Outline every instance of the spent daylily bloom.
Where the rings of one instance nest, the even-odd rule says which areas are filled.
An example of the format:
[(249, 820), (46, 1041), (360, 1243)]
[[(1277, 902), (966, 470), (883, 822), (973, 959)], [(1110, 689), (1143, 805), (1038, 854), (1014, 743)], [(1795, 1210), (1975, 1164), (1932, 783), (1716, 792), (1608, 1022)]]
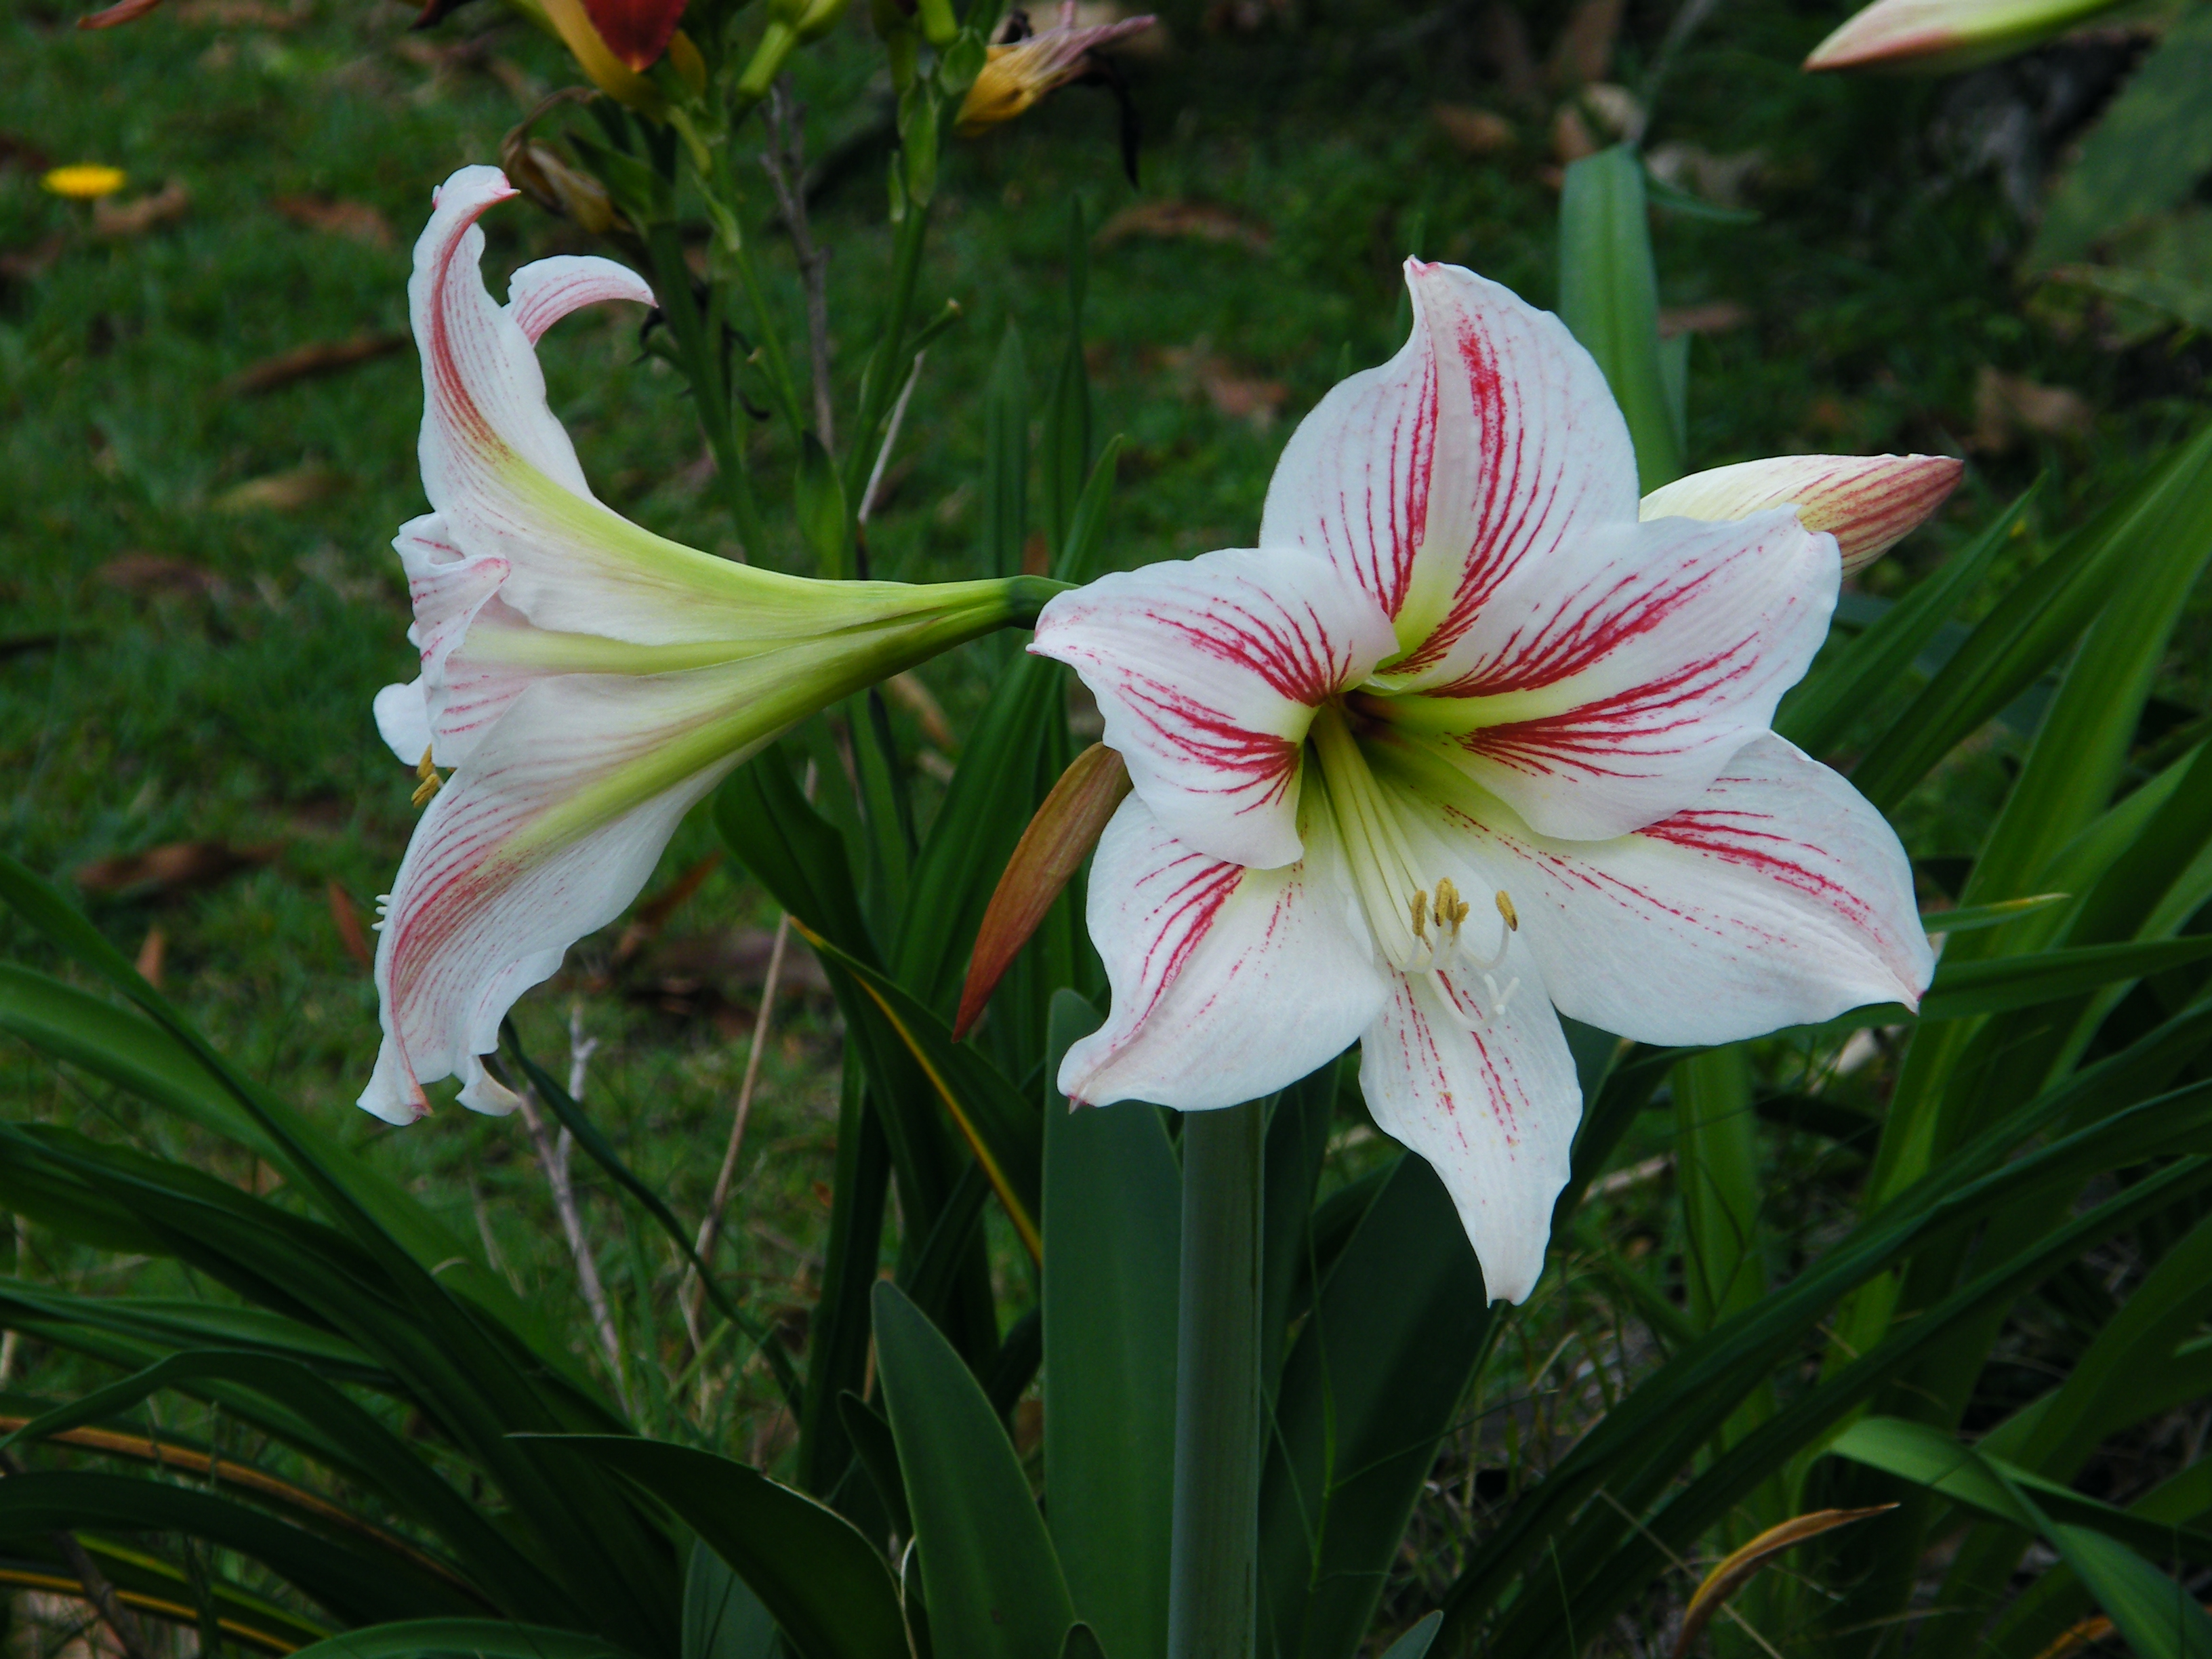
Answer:
[[(1453, 1194), (1493, 1297), (1521, 1301), (1536, 1282), (1581, 1104), (1559, 1015), (1656, 1044), (1718, 1043), (1881, 1002), (1916, 1006), (1933, 969), (1902, 848), (1886, 821), (1843, 780), (1770, 732), (1773, 708), (1820, 646), (1839, 590), (1841, 541), (1863, 551), (1933, 509), (1958, 473), (1944, 458), (1796, 458), (1700, 475), (1656, 495), (1669, 516), (1641, 515), (1630, 435), (1597, 366), (1559, 320), (1466, 270), (1409, 261), (1413, 331), (1396, 357), (1335, 387), (1291, 438), (1268, 490), (1258, 545), (1106, 577), (1047, 605), (1031, 649), (1072, 665), (1094, 693), (1133, 786), (1098, 842), (1088, 915), (1113, 991), (1107, 1024), (1068, 1051), (1059, 1086), (1075, 1103), (1142, 1099), (1200, 1110), (1266, 1095), (1362, 1041), (1361, 1085), (1377, 1124), (1431, 1162)], [(1792, 503), (1802, 494), (1825, 524), (1808, 529)]]
[(988, 47), (986, 63), (964, 97), (956, 127), (962, 134), (973, 135), (1018, 117), (1051, 92), (1091, 72), (1096, 65), (1092, 54), (1100, 46), (1150, 27), (1156, 20), (1149, 15), (1095, 26), (1078, 26), (1076, 0), (1065, 0), (1057, 25), (1042, 32), (1028, 33), (1024, 13), (1011, 12), (1006, 40)]
[(427, 1110), (422, 1084), (459, 1074), (463, 1103), (483, 1111), (508, 1110), (515, 1098), (482, 1065), (513, 1002), (556, 969), (568, 945), (614, 920), (640, 890), (684, 812), (745, 757), (808, 714), (957, 643), (1031, 614), (1042, 585), (1031, 579), (926, 586), (806, 580), (721, 559), (659, 538), (613, 513), (592, 495), (567, 434), (549, 410), (535, 344), (550, 325), (580, 306), (615, 299), (651, 305), (652, 291), (633, 271), (601, 258), (556, 257), (521, 268), (501, 307), (483, 283), (481, 214), (516, 193), (496, 168), (474, 166), (447, 180), (416, 249), (409, 297), (426, 387), (418, 456), (432, 512), (403, 526), (395, 543), (410, 583), (421, 678), (379, 693), (374, 713), (384, 739), (423, 777), (424, 810), (385, 906), (374, 968), (384, 1038), (362, 1106), (399, 1123)]
[(1816, 71), (1872, 67), (1892, 67), (1939, 71), (1966, 67), (2015, 52), (2061, 33), (2115, 5), (2118, 0), (1875, 0), (1832, 32), (1803, 62), (1805, 70)]

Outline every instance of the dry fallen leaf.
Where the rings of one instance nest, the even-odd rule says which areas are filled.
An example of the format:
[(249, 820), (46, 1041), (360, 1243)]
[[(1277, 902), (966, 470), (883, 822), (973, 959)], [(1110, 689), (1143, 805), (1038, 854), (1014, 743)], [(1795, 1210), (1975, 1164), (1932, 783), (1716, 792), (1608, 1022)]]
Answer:
[(1518, 139), (1514, 124), (1503, 115), (1482, 108), (1444, 103), (1432, 105), (1432, 115), (1448, 139), (1464, 154), (1478, 157), (1492, 155), (1513, 149)]
[(240, 848), (218, 839), (164, 844), (139, 854), (109, 857), (83, 866), (74, 873), (75, 883), (83, 891), (108, 895), (142, 892), (167, 895), (214, 884), (240, 872), (265, 865), (278, 856), (282, 846), (271, 843)]
[(332, 374), (404, 350), (410, 343), (410, 336), (403, 332), (381, 332), (341, 340), (311, 343), (255, 364), (224, 382), (220, 390), (228, 396), (257, 395), (309, 378)]
[(308, 9), (300, 5), (281, 6), (261, 0), (179, 0), (173, 13), (178, 21), (185, 25), (230, 29), (252, 27), (276, 30), (289, 29), (306, 19)]
[(1239, 216), (1226, 208), (1205, 203), (1171, 198), (1136, 204), (1118, 212), (1107, 220), (1097, 234), (1096, 241), (1102, 248), (1137, 235), (1159, 239), (1191, 238), (1244, 246), (1256, 252), (1265, 252), (1272, 243), (1272, 232), (1265, 226)]
[(1547, 72), (1553, 86), (1569, 89), (1607, 78), (1625, 10), (1625, 0), (1578, 0), (1554, 45)]
[(1230, 417), (1245, 419), (1262, 428), (1273, 423), (1287, 401), (1289, 388), (1280, 380), (1243, 375), (1224, 359), (1201, 343), (1188, 349), (1172, 349), (1161, 354), (1160, 361), (1189, 392), (1203, 396), (1218, 413)]
[(214, 594), (222, 585), (220, 577), (211, 569), (185, 559), (145, 551), (128, 551), (104, 562), (94, 572), (95, 579), (104, 586), (141, 595), (200, 597)]
[(110, 239), (125, 239), (140, 235), (178, 220), (190, 210), (191, 193), (181, 182), (172, 180), (159, 191), (125, 201), (103, 198), (93, 204), (92, 224), (95, 234)]
[(52, 164), (47, 152), (21, 135), (0, 131), (0, 167), (15, 166), (33, 176), (45, 173)]
[(214, 511), (225, 514), (261, 510), (284, 512), (297, 511), (330, 499), (346, 488), (346, 476), (326, 465), (312, 464), (247, 481), (222, 492), (210, 503)]
[(1694, 335), (1723, 333), (1741, 327), (1751, 321), (1751, 312), (1738, 302), (1724, 300), (1684, 307), (1663, 308), (1657, 314), (1657, 331), (1662, 339), (1685, 333)]
[(1996, 454), (2012, 449), (2024, 436), (2071, 439), (2085, 435), (2094, 422), (2094, 410), (2084, 397), (2068, 388), (2045, 386), (1984, 366), (1978, 374), (1975, 393), (1975, 426), (1968, 447), (1980, 453)]
[(377, 208), (362, 202), (304, 195), (287, 195), (273, 198), (270, 204), (279, 214), (308, 228), (341, 236), (381, 250), (393, 246), (394, 236), (389, 222)]
[(119, 0), (118, 3), (78, 19), (76, 27), (80, 29), (100, 29), (117, 26), (132, 21), (159, 6), (163, 0)]
[(1572, 103), (1560, 106), (1553, 116), (1551, 131), (1552, 147), (1558, 161), (1564, 166), (1595, 154), (1600, 146), (1579, 110)]

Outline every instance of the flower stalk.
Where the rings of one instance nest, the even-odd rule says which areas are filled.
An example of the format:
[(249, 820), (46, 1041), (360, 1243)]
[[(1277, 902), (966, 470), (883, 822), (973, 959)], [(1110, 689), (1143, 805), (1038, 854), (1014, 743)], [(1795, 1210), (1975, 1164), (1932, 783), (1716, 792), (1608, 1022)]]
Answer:
[(1254, 1100), (1234, 1107), (1187, 1114), (1183, 1119), (1183, 1170), (1168, 1659), (1249, 1659), (1255, 1650), (1259, 1498), (1262, 1463), (1261, 1364), (1261, 1180), (1266, 1103)]

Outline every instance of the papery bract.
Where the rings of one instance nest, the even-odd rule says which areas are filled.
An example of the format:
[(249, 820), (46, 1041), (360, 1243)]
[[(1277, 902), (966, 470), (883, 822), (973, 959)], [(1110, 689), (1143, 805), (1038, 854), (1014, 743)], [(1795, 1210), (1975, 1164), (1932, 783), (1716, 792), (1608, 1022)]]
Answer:
[(404, 762), (456, 769), (424, 811), (388, 898), (374, 966), (385, 1037), (362, 1106), (396, 1122), (427, 1110), (422, 1083), (459, 1073), (464, 1104), (496, 1112), (514, 1101), (481, 1064), (515, 997), (556, 970), (570, 943), (612, 921), (638, 892), (682, 814), (737, 763), (785, 727), (854, 690), (1005, 623), (1025, 603), (1022, 581), (935, 585), (815, 582), (717, 558), (650, 534), (592, 496), (567, 435), (548, 408), (534, 343), (561, 316), (592, 301), (653, 298), (635, 274), (599, 258), (550, 258), (516, 271), (504, 308), (483, 288), (478, 216), (515, 193), (497, 169), (478, 167), (447, 179), (416, 249), (410, 297), (427, 392), (419, 457), (432, 513), (404, 526), (396, 543), (410, 582), (422, 678), (378, 694), (378, 727)]
[(1106, 1025), (1068, 1051), (1059, 1086), (1082, 1103), (1143, 1098), (1190, 1110), (1223, 1107), (1279, 1089), (1361, 1039), (1363, 1088), (1377, 1123), (1434, 1164), (1454, 1195), (1493, 1296), (1519, 1301), (1534, 1287), (1581, 1109), (1559, 1012), (1653, 1043), (1718, 1043), (1881, 1001), (1915, 1005), (1933, 969), (1901, 847), (1881, 817), (1841, 779), (1771, 733), (1771, 712), (1824, 639), (1841, 578), (1840, 541), (1869, 557), (1936, 505), (1957, 473), (1942, 458), (1811, 459), (1700, 474), (1639, 504), (1629, 433), (1595, 364), (1559, 321), (1469, 271), (1409, 261), (1413, 334), (1398, 356), (1335, 387), (1290, 439), (1268, 492), (1259, 546), (1106, 577), (1047, 605), (1032, 649), (1073, 665), (1094, 693), (1134, 787), (1098, 843), (1088, 915), (1114, 994)]

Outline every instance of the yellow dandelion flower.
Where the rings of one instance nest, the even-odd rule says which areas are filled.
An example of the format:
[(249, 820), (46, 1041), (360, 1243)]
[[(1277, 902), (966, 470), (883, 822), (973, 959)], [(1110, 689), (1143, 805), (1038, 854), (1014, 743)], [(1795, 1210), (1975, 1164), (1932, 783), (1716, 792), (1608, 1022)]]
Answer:
[(47, 172), (41, 179), (45, 188), (53, 193), (74, 199), (94, 199), (111, 195), (124, 188), (126, 175), (118, 168), (101, 164), (84, 163), (58, 167)]

